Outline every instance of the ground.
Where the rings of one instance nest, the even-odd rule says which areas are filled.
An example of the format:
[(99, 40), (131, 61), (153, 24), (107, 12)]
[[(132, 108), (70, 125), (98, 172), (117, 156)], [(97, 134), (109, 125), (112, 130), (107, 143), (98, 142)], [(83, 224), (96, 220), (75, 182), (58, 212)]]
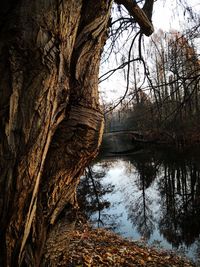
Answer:
[(103, 229), (90, 229), (83, 232), (77, 230), (72, 233), (72, 242), (70, 246), (70, 256), (68, 259), (68, 266), (127, 266), (125, 267), (132, 266), (166, 266), (164, 267), (171, 266), (173, 267), (178, 266), (186, 266), (184, 267), (195, 266), (190, 263), (172, 254), (165, 252), (159, 252), (151, 248), (146, 248), (139, 245), (133, 242), (124, 239), (110, 232)]
[[(176, 267), (191, 267), (195, 265), (187, 260), (167, 251), (163, 251), (148, 247), (143, 244), (125, 239), (110, 231), (103, 229), (94, 229), (87, 223), (83, 223), (79, 221), (69, 223), (66, 221), (54, 229), (53, 237), (49, 239), (47, 246), (48, 252), (46, 255), (46, 262), (52, 262), (49, 264), (44, 265), (47, 266), (86, 267), (116, 266), (123, 267), (135, 266)], [(59, 249), (57, 248), (59, 243)]]

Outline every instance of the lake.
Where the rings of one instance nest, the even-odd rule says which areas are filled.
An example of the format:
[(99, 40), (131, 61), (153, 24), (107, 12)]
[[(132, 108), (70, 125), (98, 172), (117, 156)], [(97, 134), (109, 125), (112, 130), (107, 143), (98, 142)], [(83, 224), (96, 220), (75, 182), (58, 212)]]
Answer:
[(192, 259), (197, 263), (200, 258), (200, 153), (192, 151), (188, 151), (184, 153), (179, 153), (171, 149), (157, 150), (159, 149), (145, 147), (136, 151), (122, 155), (102, 155), (86, 170), (86, 175), (82, 177), (79, 189), (79, 199), (81, 208), (85, 210), (90, 221), (97, 227), (103, 227), (111, 229), (125, 237), (144, 242), (156, 247), (173, 250)]

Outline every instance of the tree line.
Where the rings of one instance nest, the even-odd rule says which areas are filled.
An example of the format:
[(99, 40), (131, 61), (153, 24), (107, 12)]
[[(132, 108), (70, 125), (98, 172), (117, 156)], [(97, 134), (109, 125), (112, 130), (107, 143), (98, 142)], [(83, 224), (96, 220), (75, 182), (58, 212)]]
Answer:
[(148, 58), (147, 72), (147, 81), (141, 86), (137, 83), (138, 73), (138, 67), (133, 61), (131, 76), (133, 80), (132, 86), (129, 94), (118, 109), (107, 115), (107, 130), (116, 129), (130, 129), (144, 132), (148, 131), (155, 134), (165, 133), (165, 138), (171, 140), (178, 140), (181, 142), (191, 143), (200, 141), (199, 131), (200, 113), (199, 115), (200, 105), (200, 61), (197, 46), (196, 48), (195, 38), (191, 38), (192, 32), (194, 36), (199, 31), (199, 27), (195, 27), (189, 32), (187, 31), (183, 33), (172, 31), (168, 34), (160, 30), (152, 36), (145, 56)]

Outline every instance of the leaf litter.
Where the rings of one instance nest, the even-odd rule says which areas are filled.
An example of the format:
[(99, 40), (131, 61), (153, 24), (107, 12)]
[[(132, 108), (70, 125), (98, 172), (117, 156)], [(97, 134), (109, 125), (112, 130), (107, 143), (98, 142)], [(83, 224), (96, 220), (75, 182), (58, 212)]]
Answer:
[(115, 266), (123, 267), (136, 266), (145, 266), (152, 267), (150, 266), (161, 267), (192, 267), (196, 265), (185, 258), (183, 258), (171, 252), (162, 250), (158, 250), (154, 248), (145, 246), (145, 245), (138, 242), (126, 239), (110, 231), (103, 229), (95, 229), (87, 224), (83, 224), (85, 225), (80, 225), (74, 230), (70, 232), (70, 238), (68, 250), (68, 256), (65, 260), (65, 266), (70, 267), (97, 267), (106, 266), (110, 267)]

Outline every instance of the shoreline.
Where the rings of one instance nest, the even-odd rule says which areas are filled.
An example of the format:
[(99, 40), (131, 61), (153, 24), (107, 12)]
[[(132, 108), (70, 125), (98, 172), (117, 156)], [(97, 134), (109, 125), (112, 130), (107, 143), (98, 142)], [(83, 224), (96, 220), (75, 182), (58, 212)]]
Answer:
[[(45, 262), (49, 263), (48, 266), (83, 267), (119, 266), (120, 267), (136, 266), (161, 267), (197, 267), (197, 265), (186, 258), (180, 256), (173, 252), (154, 248), (145, 243), (138, 243), (140, 242), (127, 239), (109, 230), (101, 228), (94, 228), (87, 222), (82, 223), (78, 220), (75, 222), (66, 222), (66, 217), (65, 220), (61, 220), (58, 226), (54, 229), (54, 233), (47, 243), (47, 252), (45, 255)], [(73, 224), (73, 229), (71, 228)]]
[[(136, 241), (125, 238), (111, 231), (101, 228), (97, 228), (87, 227), (83, 232), (77, 229), (73, 236), (73, 240), (76, 245), (71, 247), (72, 255), (70, 259), (72, 264), (75, 259), (75, 264), (83, 264), (83, 266), (92, 266), (96, 267), (101, 266), (154, 266), (156, 267), (161, 266), (169, 266), (178, 267), (182, 266), (187, 267), (193, 267), (197, 265), (187, 258), (179, 255), (175, 252), (162, 249), (155, 248), (150, 246), (145, 242)], [(76, 241), (80, 242), (77, 247)], [(77, 258), (77, 251), (79, 255)], [(78, 241), (79, 237), (81, 239)]]

